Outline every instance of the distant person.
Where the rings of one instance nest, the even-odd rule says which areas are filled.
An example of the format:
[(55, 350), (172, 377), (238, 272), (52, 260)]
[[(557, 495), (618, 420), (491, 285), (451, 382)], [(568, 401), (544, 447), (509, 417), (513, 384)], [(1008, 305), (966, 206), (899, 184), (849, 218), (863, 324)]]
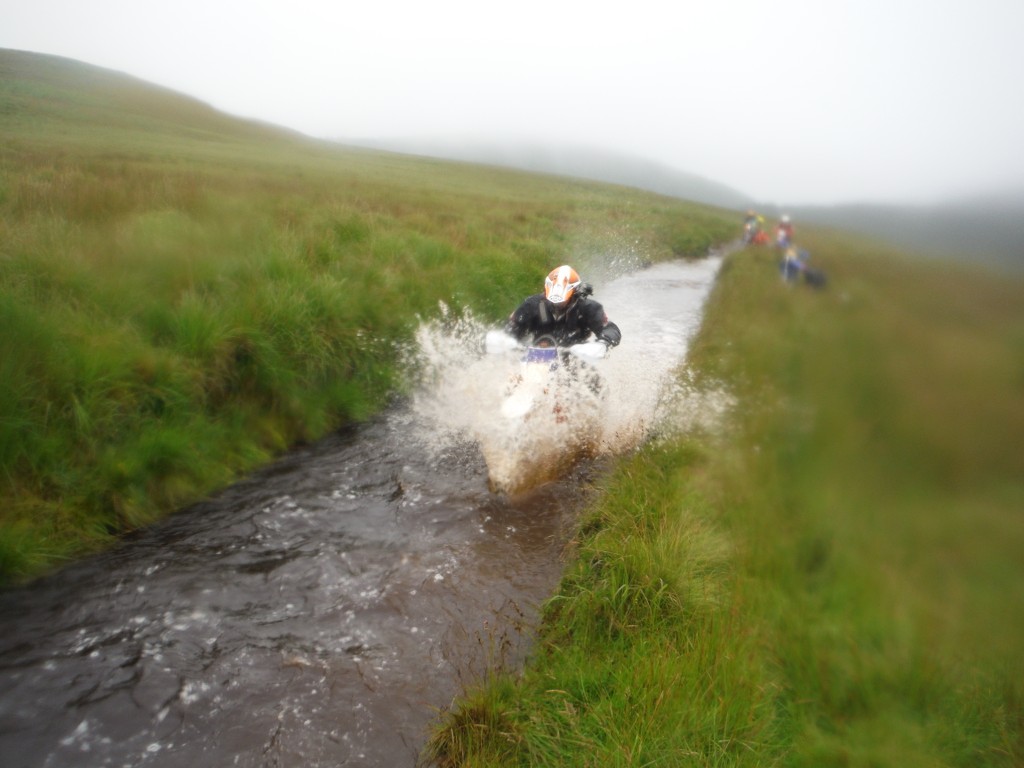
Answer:
[(621, 333), (617, 325), (609, 321), (602, 304), (590, 298), (593, 289), (581, 280), (577, 272), (570, 266), (564, 265), (551, 270), (544, 282), (544, 292), (527, 297), (509, 317), (505, 328), (506, 332), (518, 340), (530, 343), (542, 336), (551, 337), (558, 346), (567, 346), (588, 341), (592, 335), (609, 346), (616, 346), (621, 340)]
[(776, 228), (776, 246), (778, 250), (784, 252), (792, 245), (793, 241), (794, 231), (792, 223), (788, 214), (784, 214), (781, 219)]
[(805, 250), (792, 246), (787, 249), (783, 258), (780, 262), (780, 271), (783, 280), (787, 282), (797, 282), (802, 278), (805, 284), (818, 289), (824, 288), (827, 282), (826, 274), (818, 269), (811, 268), (809, 264), (810, 254)]
[(783, 258), (780, 263), (780, 270), (782, 278), (785, 282), (795, 282), (800, 278), (803, 267), (803, 263), (795, 247), (790, 246), (784, 252)]
[(743, 240), (744, 244), (749, 244), (753, 243), (760, 229), (760, 222), (761, 218), (754, 210), (748, 210), (743, 225)]

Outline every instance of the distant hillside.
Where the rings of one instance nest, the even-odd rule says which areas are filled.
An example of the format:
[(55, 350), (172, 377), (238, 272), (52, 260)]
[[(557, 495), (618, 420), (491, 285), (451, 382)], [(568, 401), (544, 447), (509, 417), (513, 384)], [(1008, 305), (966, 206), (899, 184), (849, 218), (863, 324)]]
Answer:
[(64, 124), (68, 130), (87, 131), (95, 127), (145, 129), (159, 135), (218, 136), (223, 139), (231, 136), (277, 140), (300, 137), (298, 133), (286, 129), (228, 115), (196, 99), (119, 72), (57, 56), (0, 48), (0, 117), (8, 131), (29, 133), (45, 118), (48, 128), (55, 124)]
[(189, 138), (221, 143), (232, 140), (285, 141), (327, 145), (358, 152), (401, 153), (623, 185), (709, 205), (737, 209), (750, 205), (750, 199), (730, 187), (641, 158), (599, 151), (520, 145), (487, 145), (480, 143), (393, 141), (324, 142), (284, 128), (224, 113), (197, 99), (125, 74), (63, 57), (0, 48), (0, 123), (8, 137), (32, 141), (41, 125), (51, 132), (58, 126), (82, 140), (92, 131), (102, 130), (102, 141), (109, 139), (111, 130), (131, 131), (132, 143), (137, 146), (142, 137), (155, 147), (168, 138)]
[(753, 203), (751, 198), (727, 186), (693, 174), (685, 173), (655, 161), (609, 151), (563, 146), (520, 143), (489, 143), (478, 141), (452, 141), (413, 139), (380, 140), (364, 139), (350, 142), (361, 146), (397, 152), (512, 168), (533, 172), (572, 177), (623, 185), (695, 202), (731, 209), (744, 209)]
[(954, 201), (934, 206), (903, 206), (853, 205), (829, 207), (801, 207), (789, 212), (799, 221), (823, 225), (871, 236), (908, 249), (943, 258), (963, 259), (1013, 271), (1024, 271), (1024, 190)]
[[(833, 206), (799, 206), (785, 209), (799, 221), (864, 234), (925, 255), (946, 258), (966, 258), (1003, 269), (1024, 270), (1024, 192), (960, 200), (933, 207), (857, 204)], [(775, 218), (783, 211), (773, 206), (758, 205), (752, 198), (725, 185), (642, 158), (596, 150), (524, 144), (493, 144), (434, 140), (398, 139), (394, 140), (355, 140), (356, 145), (396, 152), (514, 168), (527, 171), (595, 180), (628, 186), (678, 198), (735, 210), (755, 207)]]

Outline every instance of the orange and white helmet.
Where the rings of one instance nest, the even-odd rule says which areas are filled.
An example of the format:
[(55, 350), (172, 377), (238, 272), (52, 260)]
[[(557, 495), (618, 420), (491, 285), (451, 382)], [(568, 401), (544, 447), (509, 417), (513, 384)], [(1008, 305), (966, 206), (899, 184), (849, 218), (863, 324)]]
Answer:
[(552, 304), (561, 305), (569, 302), (582, 282), (577, 272), (568, 265), (563, 265), (551, 271), (545, 280), (545, 296)]

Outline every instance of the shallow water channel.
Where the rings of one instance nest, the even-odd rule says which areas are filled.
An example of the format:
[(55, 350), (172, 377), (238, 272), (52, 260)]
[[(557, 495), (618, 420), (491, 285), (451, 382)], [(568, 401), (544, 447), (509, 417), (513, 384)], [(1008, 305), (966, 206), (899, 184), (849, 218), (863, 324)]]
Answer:
[[(428, 393), (366, 425), (350, 428), (287, 455), (218, 495), (128, 539), (114, 551), (86, 560), (22, 588), (0, 592), (0, 764), (8, 768), (23, 766), (415, 766), (430, 720), (490, 663), (518, 664), (526, 652), (537, 605), (551, 593), (561, 573), (561, 558), (589, 479), (600, 470), (600, 460), (579, 465), (567, 476), (513, 499), (488, 492), (486, 465), (472, 442), (437, 427), (438, 407), (447, 407), (445, 393)], [(656, 265), (597, 285), (596, 297), (623, 331), (624, 342), (608, 357), (607, 379), (615, 432), (644, 440), (666, 406), (671, 371), (682, 359), (721, 259), (714, 257), (697, 262)], [(462, 399), (461, 420), (473, 405)]]

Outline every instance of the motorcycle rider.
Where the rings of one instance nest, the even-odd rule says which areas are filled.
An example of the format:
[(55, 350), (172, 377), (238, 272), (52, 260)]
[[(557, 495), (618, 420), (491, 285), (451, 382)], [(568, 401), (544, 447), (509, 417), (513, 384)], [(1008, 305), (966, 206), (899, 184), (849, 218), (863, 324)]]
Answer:
[(551, 336), (559, 346), (568, 346), (588, 340), (592, 334), (609, 346), (616, 346), (621, 340), (621, 333), (617, 325), (610, 322), (601, 304), (590, 298), (592, 287), (582, 281), (578, 273), (570, 265), (562, 265), (551, 271), (545, 279), (544, 293), (528, 296), (509, 317), (504, 330), (519, 341), (531, 341), (542, 336)]

